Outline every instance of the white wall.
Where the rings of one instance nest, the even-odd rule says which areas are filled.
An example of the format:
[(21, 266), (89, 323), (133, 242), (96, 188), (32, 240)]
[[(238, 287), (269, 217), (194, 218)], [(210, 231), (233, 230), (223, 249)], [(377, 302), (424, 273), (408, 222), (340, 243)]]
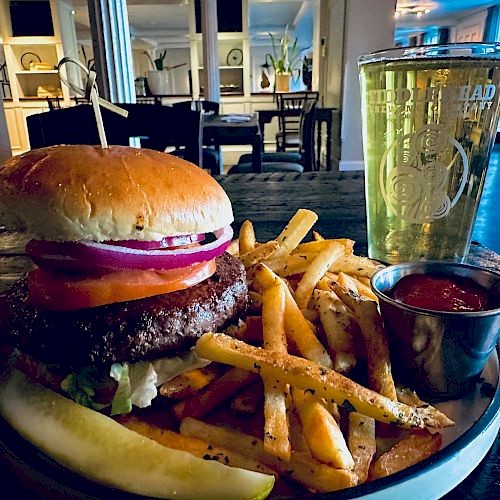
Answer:
[(360, 170), (364, 169), (362, 146), (361, 121), (361, 109), (357, 60), (360, 55), (382, 49), (392, 47), (394, 43), (394, 22), (395, 0), (347, 0), (346, 5), (344, 36), (344, 69), (342, 111), (341, 142), (341, 153), (340, 170)]
[[(454, 26), (450, 27), (450, 42), (469, 41), (482, 41), (484, 32), (485, 24), (488, 10), (486, 9), (476, 14), (463, 19)], [(465, 39), (468, 35), (474, 39)]]

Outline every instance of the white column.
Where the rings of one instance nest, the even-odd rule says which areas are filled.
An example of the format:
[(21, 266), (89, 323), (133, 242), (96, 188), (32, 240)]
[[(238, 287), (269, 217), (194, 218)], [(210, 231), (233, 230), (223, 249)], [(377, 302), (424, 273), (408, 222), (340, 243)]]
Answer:
[(203, 42), (204, 83), (203, 81), (204, 91), (204, 97), (208, 100), (215, 102), (220, 102), (220, 81), (217, 34), (218, 33), (217, 10), (217, 0), (201, 0), (201, 22)]
[(133, 65), (129, 26), (126, 0), (88, 0), (88, 6), (99, 92), (102, 97), (113, 102), (135, 102), (135, 91)]
[(4, 108), (3, 99), (0, 98), (0, 165), (7, 159), (12, 156), (12, 152), (10, 144)]
[(364, 170), (362, 144), (360, 87), (357, 60), (358, 56), (378, 50), (393, 47), (394, 43), (394, 16), (396, 0), (350, 0), (346, 2), (344, 37), (344, 59), (342, 113), (341, 138), (341, 153), (340, 170)]

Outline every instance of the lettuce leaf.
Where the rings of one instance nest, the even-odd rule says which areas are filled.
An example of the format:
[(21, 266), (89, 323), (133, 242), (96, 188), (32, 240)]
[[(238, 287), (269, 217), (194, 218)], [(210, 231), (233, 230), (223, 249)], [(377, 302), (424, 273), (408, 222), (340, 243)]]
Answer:
[(76, 402), (82, 405), (95, 410), (100, 410), (108, 405), (95, 402), (94, 397), (97, 389), (101, 388), (104, 385), (97, 375), (97, 370), (91, 367), (81, 368), (80, 372), (73, 372), (66, 376), (61, 383), (61, 388), (63, 392)]
[(119, 383), (112, 402), (111, 415), (130, 413), (132, 405), (142, 408), (150, 406), (152, 401), (157, 395), (157, 387), (180, 374), (190, 370), (203, 367), (211, 362), (197, 356), (193, 349), (184, 355), (159, 359), (152, 362), (140, 362), (132, 364), (124, 363), (116, 363), (112, 365), (109, 375)]

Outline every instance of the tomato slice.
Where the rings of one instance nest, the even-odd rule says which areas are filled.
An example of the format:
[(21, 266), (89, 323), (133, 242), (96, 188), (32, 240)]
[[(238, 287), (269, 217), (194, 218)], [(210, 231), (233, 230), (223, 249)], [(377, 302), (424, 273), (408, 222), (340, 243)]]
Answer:
[(139, 299), (184, 289), (201, 282), (214, 274), (216, 268), (215, 259), (182, 268), (164, 271), (146, 270), (122, 270), (96, 275), (77, 276), (50, 272), (37, 268), (28, 273), (28, 287), (30, 300), (34, 304), (50, 310), (68, 311), (93, 307), (113, 303)]

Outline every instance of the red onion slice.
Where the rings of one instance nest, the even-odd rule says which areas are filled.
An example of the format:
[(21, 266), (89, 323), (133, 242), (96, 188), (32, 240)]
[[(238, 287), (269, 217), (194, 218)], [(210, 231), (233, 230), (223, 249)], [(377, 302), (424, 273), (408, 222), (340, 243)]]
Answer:
[(165, 237), (158, 241), (125, 240), (117, 241), (105, 241), (106, 244), (131, 248), (142, 250), (152, 250), (164, 248), (177, 247), (187, 245), (189, 244), (202, 242), (205, 238), (204, 232), (199, 234), (181, 235), (170, 237)]
[(42, 268), (54, 270), (81, 272), (88, 272), (106, 269), (149, 269), (164, 270), (185, 267), (200, 262), (211, 260), (222, 254), (229, 245), (233, 234), (232, 228), (228, 226), (214, 232), (216, 239), (204, 245), (184, 248), (151, 250), (145, 250), (88, 241), (76, 242), (55, 242), (39, 240), (31, 240), (26, 247), (27, 252), (34, 262)]

